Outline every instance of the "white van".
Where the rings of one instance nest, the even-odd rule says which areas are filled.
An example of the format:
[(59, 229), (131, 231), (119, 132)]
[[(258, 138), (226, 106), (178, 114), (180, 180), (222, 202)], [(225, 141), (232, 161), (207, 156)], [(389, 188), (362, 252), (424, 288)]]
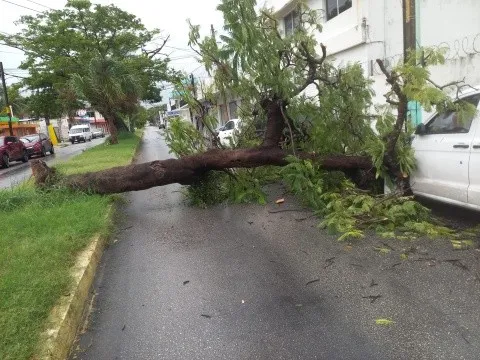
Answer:
[(477, 109), (477, 113), (470, 118), (460, 122), (456, 113), (452, 111), (445, 113), (437, 113), (430, 117), (425, 124), (418, 125), (412, 144), (417, 162), (417, 168), (411, 177), (411, 184), (414, 194), (476, 210), (480, 210), (480, 90), (470, 90), (463, 93), (460, 98), (473, 104)]
[(232, 144), (236, 144), (236, 142), (238, 139), (238, 135), (240, 131), (241, 125), (241, 120), (239, 119), (231, 119), (221, 128), (219, 130), (218, 136), (221, 144), (228, 147)]
[(87, 141), (91, 141), (93, 136), (92, 133), (91, 129), (89, 125), (75, 125), (70, 128), (69, 133), (69, 140), (73, 145), (76, 141), (80, 142), (81, 141), (85, 142)]

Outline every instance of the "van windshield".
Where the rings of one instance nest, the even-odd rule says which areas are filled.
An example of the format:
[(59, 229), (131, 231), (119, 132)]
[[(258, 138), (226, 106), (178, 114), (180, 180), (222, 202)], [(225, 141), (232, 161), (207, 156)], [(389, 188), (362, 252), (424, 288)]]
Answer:
[(72, 129), (74, 128), (70, 129), (70, 133), (74, 134), (78, 133), (82, 133), (83, 131), (83, 129), (81, 128)]

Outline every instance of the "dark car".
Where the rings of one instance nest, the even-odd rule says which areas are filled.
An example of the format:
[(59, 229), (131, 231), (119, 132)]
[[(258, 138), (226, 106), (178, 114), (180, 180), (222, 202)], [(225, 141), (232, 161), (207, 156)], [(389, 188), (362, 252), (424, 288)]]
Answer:
[(52, 143), (48, 137), (42, 133), (37, 134), (33, 134), (24, 136), (19, 139), (24, 143), (27, 152), (29, 157), (32, 157), (34, 155), (41, 155), (42, 157), (46, 156), (47, 152), (54, 155), (54, 147)]
[(15, 136), (0, 136), (0, 160), (2, 168), (8, 168), (11, 161), (17, 161), (28, 162), (29, 159), (27, 151), (22, 141), (21, 141)]

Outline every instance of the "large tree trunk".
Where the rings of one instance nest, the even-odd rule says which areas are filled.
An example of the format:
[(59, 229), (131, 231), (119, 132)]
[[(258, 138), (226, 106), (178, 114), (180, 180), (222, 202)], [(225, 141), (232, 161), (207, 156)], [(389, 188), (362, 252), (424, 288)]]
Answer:
[(112, 115), (108, 114), (109, 115), (105, 115), (105, 117), (108, 127), (110, 135), (110, 136), (109, 140), (110, 144), (118, 144), (118, 131), (115, 122), (114, 118)]
[[(137, 164), (90, 173), (68, 176), (61, 179), (61, 185), (74, 189), (101, 194), (108, 194), (142, 190), (157, 186), (161, 186), (174, 183), (187, 184), (192, 184), (208, 171), (235, 168), (249, 168), (267, 165), (275, 165), (282, 166), (287, 164), (286, 157), (290, 154), (279, 147), (285, 125), (284, 115), (287, 102), (275, 96), (263, 100), (261, 105), (267, 115), (267, 127), (264, 141), (260, 147), (245, 149), (214, 149), (204, 153), (175, 159), (159, 160), (147, 163)], [(371, 170), (373, 166), (370, 158), (361, 156), (345, 156), (337, 155), (319, 157), (314, 154), (301, 153), (296, 155), (303, 158), (313, 158), (320, 163), (324, 169), (349, 171), (358, 169)], [(42, 160), (32, 160), (31, 165), (37, 187), (50, 183), (50, 179), (55, 179), (55, 173)], [(111, 129), (111, 137), (116, 140), (116, 128), (113, 113), (107, 111), (104, 115)]]
[[(215, 149), (201, 154), (183, 157), (179, 159), (168, 159), (114, 168), (97, 172), (68, 176), (61, 180), (62, 184), (68, 188), (103, 194), (122, 193), (122, 192), (142, 190), (157, 186), (161, 186), (174, 183), (189, 184), (194, 182), (207, 172), (213, 170), (221, 170), (231, 168), (249, 168), (267, 165), (277, 165), (282, 166), (287, 164), (285, 159), (288, 153), (277, 147), (261, 147), (257, 148), (228, 150)], [(372, 163), (368, 157), (342, 156), (325, 156), (327, 157), (316, 158), (321, 164), (324, 169), (335, 170), (362, 169), (372, 169)], [(49, 175), (53, 175), (53, 171), (42, 160), (32, 160), (31, 164), (36, 184), (41, 186), (48, 182)], [(306, 158), (315, 158), (310, 154), (301, 154)]]

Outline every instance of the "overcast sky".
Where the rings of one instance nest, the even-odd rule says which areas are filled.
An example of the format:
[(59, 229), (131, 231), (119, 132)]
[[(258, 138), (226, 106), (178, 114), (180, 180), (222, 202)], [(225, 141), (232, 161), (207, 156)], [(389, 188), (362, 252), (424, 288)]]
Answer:
[[(204, 31), (208, 33), (211, 23), (217, 28), (222, 27), (222, 15), (215, 9), (220, 0), (175, 0), (171, 1), (165, 0), (156, 1), (148, 0), (94, 0), (91, 2), (105, 5), (113, 3), (120, 8), (139, 17), (148, 29), (158, 28), (170, 35), (170, 40), (165, 50), (171, 53), (170, 57), (175, 59), (171, 64), (176, 68), (190, 72), (195, 71), (195, 75), (201, 77), (206, 75), (204, 71), (194, 59), (191, 51), (187, 51), (188, 31), (187, 19), (191, 19), (192, 23), (201, 25)], [(0, 0), (0, 12), (1, 16), (0, 27), (0, 32), (14, 33), (19, 30), (14, 23), (21, 15), (35, 15), (39, 11), (47, 10), (47, 7), (59, 9), (65, 5), (66, 0)], [(21, 75), (22, 71), (16, 70), (23, 59), (22, 53), (15, 49), (5, 47), (0, 45), (0, 59), (4, 64), (7, 73)], [(287, 0), (259, 0), (260, 5), (266, 2), (271, 6), (280, 7)], [(15, 79), (10, 77), (9, 82)], [(24, 8), (17, 5), (26, 7), (31, 9)]]

